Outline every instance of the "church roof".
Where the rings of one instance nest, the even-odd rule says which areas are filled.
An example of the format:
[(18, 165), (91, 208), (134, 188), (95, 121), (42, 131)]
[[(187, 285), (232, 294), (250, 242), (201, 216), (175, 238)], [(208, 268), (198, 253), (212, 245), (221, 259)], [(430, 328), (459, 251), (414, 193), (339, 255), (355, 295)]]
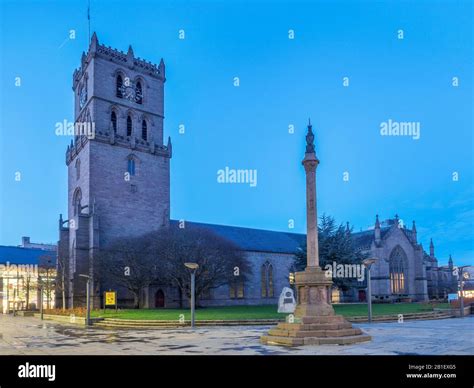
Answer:
[[(196, 227), (206, 229), (232, 242), (242, 249), (246, 251), (279, 253), (294, 254), (300, 246), (304, 244), (306, 240), (306, 235), (302, 234), (282, 232), (232, 226), (212, 224), (192, 222), (185, 221), (186, 228), (191, 228)], [(175, 220), (171, 220), (171, 226), (177, 226), (179, 221)]]
[[(351, 234), (356, 249), (362, 249), (360, 250), (370, 249), (372, 242), (374, 239), (374, 230), (372, 229), (370, 230), (363, 231), (359, 232), (356, 232)], [(387, 226), (388, 227), (381, 227), (381, 238), (383, 239), (391, 227)]]
[(56, 260), (56, 251), (53, 251), (35, 248), (27, 248), (11, 246), (0, 246), (0, 263), (3, 264), (7, 263), (14, 264), (39, 264), (40, 258), (46, 256), (51, 257), (54, 263)]
[[(304, 246), (306, 242), (306, 234), (291, 233), (233, 226), (211, 224), (185, 221), (186, 227), (196, 227), (209, 230), (222, 237), (232, 242), (245, 251), (265, 252), (294, 254), (300, 246)], [(370, 249), (374, 236), (374, 229), (351, 233), (355, 247), (359, 250), (366, 250)], [(392, 226), (381, 227), (381, 238), (383, 239)], [(411, 230), (400, 228), (411, 239)], [(171, 226), (178, 226), (179, 220), (170, 220)]]

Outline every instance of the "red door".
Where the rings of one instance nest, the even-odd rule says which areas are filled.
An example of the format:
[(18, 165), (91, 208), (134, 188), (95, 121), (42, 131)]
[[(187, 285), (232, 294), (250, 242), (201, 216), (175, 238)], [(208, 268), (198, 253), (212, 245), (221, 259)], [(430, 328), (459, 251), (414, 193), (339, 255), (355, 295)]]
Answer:
[(364, 290), (359, 290), (359, 302), (366, 302), (366, 291)]
[(155, 295), (155, 308), (164, 308), (165, 306), (165, 298), (164, 293), (161, 289), (157, 291)]

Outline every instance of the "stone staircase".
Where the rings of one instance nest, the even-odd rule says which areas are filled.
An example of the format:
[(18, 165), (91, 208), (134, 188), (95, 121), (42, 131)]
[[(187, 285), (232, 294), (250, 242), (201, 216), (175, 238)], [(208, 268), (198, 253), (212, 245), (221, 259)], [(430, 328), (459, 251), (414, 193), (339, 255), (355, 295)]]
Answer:
[[(190, 326), (190, 321), (179, 322), (178, 320), (141, 320), (110, 318), (95, 319), (93, 323), (94, 327), (110, 328), (139, 329), (170, 329), (181, 328)], [(289, 331), (294, 331), (292, 326), (284, 326), (293, 324), (286, 323), (283, 319), (245, 319), (243, 320), (202, 320), (196, 321), (196, 326), (234, 326), (257, 325), (263, 326), (278, 325), (278, 327), (270, 330), (271, 333), (280, 334), (278, 337), (289, 337)], [(319, 329), (314, 330), (325, 330), (329, 334), (335, 334), (334, 330), (339, 330), (348, 329), (349, 322), (354, 323), (362, 323), (367, 322), (367, 317), (349, 317), (345, 319), (341, 316), (334, 316), (338, 317), (335, 321), (323, 323), (321, 320), (312, 323), (313, 325), (320, 324)], [(451, 311), (448, 310), (444, 311), (431, 311), (424, 313), (417, 313), (403, 314), (403, 320), (415, 320), (444, 319), (454, 317)], [(398, 320), (398, 315), (388, 315), (374, 316), (373, 322), (393, 322)], [(360, 335), (358, 329), (351, 329), (355, 331), (345, 333), (355, 333), (352, 335)], [(336, 324), (341, 326), (329, 326), (332, 324)], [(280, 324), (283, 331), (275, 331), (280, 329)], [(319, 318), (324, 320), (324, 316)], [(341, 321), (342, 318), (345, 322)], [(288, 331), (288, 335), (285, 331)]]
[[(422, 320), (445, 319), (455, 317), (451, 310), (438, 310), (436, 311), (430, 311), (419, 313), (408, 313), (402, 314), (404, 320)], [(373, 317), (372, 322), (391, 322), (398, 321), (398, 314), (392, 314), (390, 315), (378, 315)], [(350, 317), (346, 319), (353, 323), (363, 323), (368, 321), (367, 317)]]
[[(167, 329), (185, 327), (189, 327), (191, 323), (188, 321), (180, 322), (176, 320), (135, 320), (127, 319), (105, 318), (98, 322), (94, 323), (94, 327), (113, 328), (125, 328), (148, 329), (158, 328)], [(200, 320), (195, 322), (195, 326), (234, 326), (257, 325), (261, 325), (266, 326), (278, 323), (278, 320), (272, 319), (252, 319), (250, 320)]]
[(346, 320), (343, 316), (337, 315), (328, 315), (330, 316), (310, 317), (303, 317), (299, 323), (279, 323), (276, 328), (270, 329), (267, 336), (261, 336), (261, 343), (268, 345), (298, 346), (307, 345), (319, 345), (328, 344), (347, 345), (371, 340), (370, 336), (364, 333), (358, 328), (353, 328), (351, 323)]

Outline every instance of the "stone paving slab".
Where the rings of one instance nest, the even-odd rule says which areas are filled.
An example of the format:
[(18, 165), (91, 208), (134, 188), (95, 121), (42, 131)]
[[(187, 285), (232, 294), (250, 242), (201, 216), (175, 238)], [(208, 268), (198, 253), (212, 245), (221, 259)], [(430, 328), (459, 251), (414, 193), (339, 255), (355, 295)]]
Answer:
[(14, 317), (0, 314), (0, 355), (149, 355), (196, 355), (200, 354), (239, 355), (377, 355), (444, 355), (474, 355), (474, 316), (438, 320), (416, 321), (364, 324), (354, 324), (372, 337), (372, 341), (347, 346), (333, 345), (308, 346), (292, 348), (262, 345), (259, 340), (271, 327), (265, 326), (199, 327), (194, 330), (190, 328), (170, 329), (121, 329), (87, 328), (41, 320), (30, 317)]

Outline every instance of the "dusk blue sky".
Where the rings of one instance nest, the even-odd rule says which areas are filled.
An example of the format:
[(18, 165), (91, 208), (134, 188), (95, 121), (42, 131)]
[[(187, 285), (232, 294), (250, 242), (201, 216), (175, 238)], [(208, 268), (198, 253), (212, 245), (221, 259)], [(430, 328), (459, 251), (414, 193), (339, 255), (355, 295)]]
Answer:
[[(232, 1), (187, 2), (167, 1), (91, 1), (91, 30), (96, 31), (100, 43), (125, 51), (131, 43), (136, 55), (158, 64), (162, 57), (166, 63), (165, 108), (165, 138), (170, 135), (174, 146), (171, 164), (171, 218), (294, 232), (305, 232), (305, 180), (302, 162), (307, 121), (310, 116), (316, 136), (316, 150), (321, 162), (317, 174), (318, 212), (334, 216), (339, 223), (350, 222), (356, 231), (372, 226), (377, 212), (382, 220), (398, 214), (408, 226), (416, 219), (419, 239), (426, 249), (432, 236), (439, 261), (444, 265), (451, 252), (456, 264), (474, 264), (473, 105), (473, 8), (471, 1), (358, 2)], [(0, 245), (17, 245), (24, 234), (36, 242), (55, 242), (58, 238), (58, 215), (67, 213), (67, 175), (64, 152), (71, 138), (55, 136), (55, 122), (73, 120), (72, 75), (88, 42), (86, 0), (76, 1), (1, 1), (1, 86), (0, 95), (1, 130)], [(217, 183), (217, 170), (227, 167), (258, 170), (258, 186)], [(421, 122), (421, 138), (380, 136), (380, 123), (388, 120)], [(180, 123), (187, 127), (184, 136), (177, 133)], [(67, 39), (70, 29), (76, 30), (76, 40)], [(185, 40), (177, 39), (180, 28), (186, 32)], [(452, 77), (459, 77), (459, 87), (452, 87)], [(295, 219), (295, 229), (288, 229), (288, 219)], [(288, 39), (288, 29), (295, 30), (295, 39)], [(240, 77), (240, 87), (233, 86), (233, 77)], [(349, 87), (343, 87), (343, 77), (349, 77)], [(290, 124), (295, 125), (295, 134), (287, 133)], [(459, 172), (459, 181), (453, 181), (452, 172)], [(404, 31), (403, 41), (396, 36), (399, 29)], [(15, 77), (21, 77), (21, 87), (15, 86)], [(15, 172), (21, 172), (21, 182), (15, 181)], [(343, 172), (349, 172), (349, 182), (343, 180)]]

